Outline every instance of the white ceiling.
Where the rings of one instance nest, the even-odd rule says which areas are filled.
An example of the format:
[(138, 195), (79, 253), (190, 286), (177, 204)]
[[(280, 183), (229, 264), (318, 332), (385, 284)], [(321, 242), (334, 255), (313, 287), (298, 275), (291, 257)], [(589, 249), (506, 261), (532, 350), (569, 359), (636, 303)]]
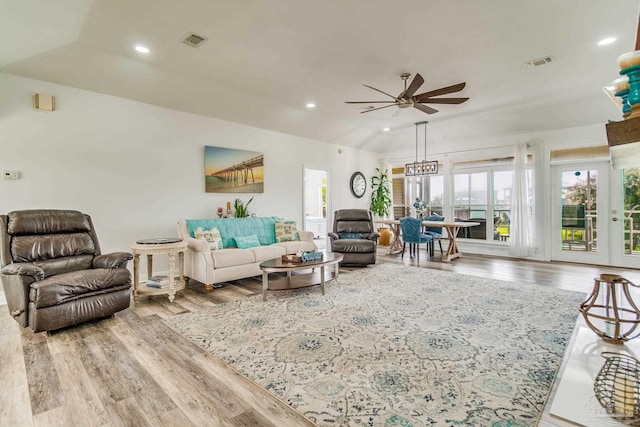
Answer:
[[(382, 152), (414, 147), (415, 122), (429, 120), (429, 145), (443, 151), (460, 142), (593, 124), (621, 119), (619, 111), (601, 90), (617, 76), (617, 56), (634, 48), (640, 0), (494, 0), (482, 2), (475, 0), (271, 0), (3, 0), (0, 7), (0, 71), (127, 98), (169, 108), (205, 115), (327, 142)], [(385, 100), (385, 96), (362, 86), (367, 84), (396, 95), (403, 89), (400, 73), (420, 73), (426, 81), (417, 93), (467, 81), (464, 91), (451, 95), (471, 98), (462, 105), (431, 105), (441, 111), (429, 116), (411, 107), (392, 118), (395, 107), (360, 115), (361, 106), (343, 104), (349, 100)], [(189, 31), (207, 37), (208, 41), (196, 50), (179, 42)], [(525, 61), (551, 55), (554, 62), (534, 69), (525, 65)], [(596, 46), (598, 40), (610, 36), (618, 37), (614, 45)], [(147, 45), (152, 51), (145, 56), (132, 50), (135, 44)], [(304, 106), (309, 100), (318, 104), (313, 111)]]

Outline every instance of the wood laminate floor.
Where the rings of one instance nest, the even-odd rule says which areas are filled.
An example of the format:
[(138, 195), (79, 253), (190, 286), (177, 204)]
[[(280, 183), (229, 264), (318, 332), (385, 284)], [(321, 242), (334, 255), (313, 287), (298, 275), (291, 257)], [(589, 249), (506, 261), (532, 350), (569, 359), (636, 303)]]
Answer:
[[(311, 422), (215, 357), (205, 352), (164, 325), (160, 319), (180, 313), (200, 310), (213, 305), (261, 293), (261, 281), (252, 278), (228, 283), (208, 294), (200, 284), (192, 280), (171, 304), (165, 296), (142, 297), (140, 303), (105, 320), (88, 323), (47, 335), (22, 330), (10, 317), (6, 306), (0, 306), (0, 426), (310, 426)], [(614, 272), (640, 284), (640, 271), (574, 264), (537, 262), (468, 255), (447, 264), (421, 255), (420, 268), (442, 270), (488, 278), (587, 292), (593, 288), (593, 278), (604, 272)], [(416, 258), (384, 255), (386, 248), (380, 248), (378, 261), (416, 265)], [(562, 426), (571, 425), (550, 415), (548, 402), (541, 420), (540, 426)], [(349, 274), (346, 268), (340, 274)]]

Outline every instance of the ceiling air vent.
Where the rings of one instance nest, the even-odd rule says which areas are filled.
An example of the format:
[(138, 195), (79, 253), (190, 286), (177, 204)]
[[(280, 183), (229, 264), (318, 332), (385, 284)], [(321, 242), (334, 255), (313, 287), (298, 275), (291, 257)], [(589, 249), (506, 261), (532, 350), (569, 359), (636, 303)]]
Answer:
[(189, 46), (194, 47), (198, 47), (208, 40), (207, 38), (193, 33), (188, 33), (181, 41), (181, 42)]
[(535, 67), (547, 64), (548, 63), (552, 62), (553, 59), (552, 56), (547, 56), (545, 57), (544, 57), (525, 62), (525, 64), (531, 67)]

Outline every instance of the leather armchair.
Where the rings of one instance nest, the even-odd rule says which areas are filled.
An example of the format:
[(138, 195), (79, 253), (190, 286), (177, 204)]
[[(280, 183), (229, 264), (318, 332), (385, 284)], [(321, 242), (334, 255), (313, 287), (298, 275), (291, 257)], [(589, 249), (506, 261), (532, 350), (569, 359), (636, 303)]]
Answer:
[(90, 216), (71, 210), (25, 210), (11, 212), (6, 215), (0, 215), (0, 275), (11, 316), (23, 327), (30, 327), (35, 332), (50, 331), (90, 320), (107, 317), (128, 307), (130, 303), (131, 275), (126, 266), (133, 256), (125, 251), (102, 255), (97, 237)]
[(377, 240), (381, 235), (374, 230), (372, 214), (369, 210), (363, 209), (345, 209), (336, 211), (334, 217), (333, 232), (328, 233), (331, 245), (331, 251), (343, 254), (344, 258), (341, 264), (348, 265), (362, 265), (375, 264), (377, 252)]

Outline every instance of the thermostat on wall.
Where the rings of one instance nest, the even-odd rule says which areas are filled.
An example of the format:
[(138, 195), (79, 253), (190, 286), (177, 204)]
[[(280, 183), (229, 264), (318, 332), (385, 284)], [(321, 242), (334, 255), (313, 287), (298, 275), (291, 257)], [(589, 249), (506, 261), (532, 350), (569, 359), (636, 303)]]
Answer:
[(5, 180), (16, 180), (20, 178), (20, 172), (18, 171), (4, 171), (3, 170), (2, 175)]

